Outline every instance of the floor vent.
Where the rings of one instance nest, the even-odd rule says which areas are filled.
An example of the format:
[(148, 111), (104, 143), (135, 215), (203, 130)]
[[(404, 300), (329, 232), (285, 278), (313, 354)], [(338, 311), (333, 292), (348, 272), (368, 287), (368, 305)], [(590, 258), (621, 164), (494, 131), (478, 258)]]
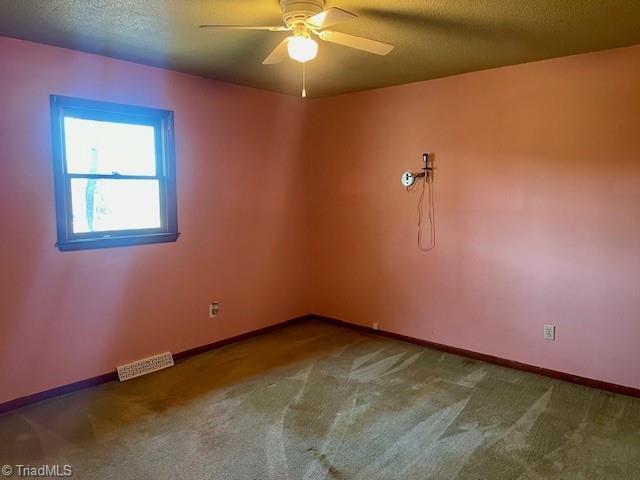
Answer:
[(117, 371), (120, 382), (133, 378), (149, 373), (169, 367), (174, 365), (172, 354), (168, 352), (160, 354), (117, 367)]

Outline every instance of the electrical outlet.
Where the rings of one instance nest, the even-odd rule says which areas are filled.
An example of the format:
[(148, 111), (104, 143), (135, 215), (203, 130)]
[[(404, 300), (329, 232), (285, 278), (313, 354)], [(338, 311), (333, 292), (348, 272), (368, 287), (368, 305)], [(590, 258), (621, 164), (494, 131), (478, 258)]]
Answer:
[(378, 330), (379, 328), (379, 324), (376, 322), (372, 324), (372, 328), (375, 330)]
[(215, 318), (219, 310), (219, 302), (217, 301), (213, 301), (209, 306), (209, 318)]
[(555, 326), (553, 325), (544, 325), (544, 339), (547, 340), (554, 341), (555, 339)]

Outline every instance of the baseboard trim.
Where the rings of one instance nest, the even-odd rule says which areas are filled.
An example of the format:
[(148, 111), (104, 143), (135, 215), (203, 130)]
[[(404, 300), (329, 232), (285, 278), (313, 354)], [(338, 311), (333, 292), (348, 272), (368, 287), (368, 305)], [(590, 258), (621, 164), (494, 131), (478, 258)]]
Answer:
[[(113, 381), (118, 380), (117, 372), (114, 371), (68, 384), (0, 403), (0, 414), (1, 414), (58, 396), (70, 393), (79, 390)], [(260, 335), (298, 323), (311, 319), (312, 315), (304, 315), (276, 324), (265, 327), (204, 345), (173, 354), (174, 361), (178, 362), (192, 356), (245, 340)]]
[(75, 382), (25, 396), (4, 402), (0, 404), (0, 414), (48, 399), (54, 397), (67, 394), (79, 390), (117, 380), (117, 373), (115, 371)]
[(434, 342), (383, 330), (374, 330), (373, 328), (319, 315), (309, 315), (308, 318), (346, 328), (414, 344), (492, 364), (528, 372), (584, 386), (598, 389), (617, 394), (640, 398), (640, 389), (579, 376), (515, 361)]
[[(178, 362), (187, 358), (279, 329), (309, 320), (315, 320), (345, 328), (418, 345), (480, 361), (541, 375), (560, 380), (617, 394), (640, 398), (640, 389), (611, 383), (536, 366), (477, 352), (383, 330), (374, 330), (373, 328), (325, 316), (313, 314), (308, 314), (279, 323), (173, 354), (174, 360)], [(0, 404), (0, 414), (4, 413), (52, 398), (79, 390), (118, 380), (117, 373), (114, 371), (90, 378), (14, 399)]]
[(174, 361), (180, 361), (186, 358), (196, 355), (228, 345), (240, 342), (247, 339), (289, 326), (312, 319), (312, 315), (304, 315), (302, 316), (293, 318), (280, 323), (254, 330), (245, 333), (197, 347), (181, 352), (173, 354)]

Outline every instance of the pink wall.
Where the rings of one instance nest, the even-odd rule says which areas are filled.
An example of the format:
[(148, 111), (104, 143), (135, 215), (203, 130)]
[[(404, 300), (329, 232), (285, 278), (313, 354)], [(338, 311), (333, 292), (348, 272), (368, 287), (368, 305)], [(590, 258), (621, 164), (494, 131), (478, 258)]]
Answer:
[[(307, 117), (307, 149), (315, 175), (310, 183), (314, 229), (314, 312), (367, 326), (378, 321), (381, 329), (623, 385), (640, 388), (640, 96), (640, 50), (640, 46), (461, 75), (439, 80), (313, 101), (312, 117)], [(419, 169), (423, 150), (436, 153), (436, 196), (438, 247), (428, 255), (416, 248), (416, 207), (418, 193), (408, 194), (400, 185), (400, 174), (407, 169)], [(542, 339), (545, 322), (557, 325), (557, 342)]]
[[(67, 50), (0, 37), (0, 226), (0, 402), (108, 372), (121, 363), (163, 351), (177, 352), (308, 313), (309, 309), (303, 282), (306, 272), (303, 237), (305, 230), (304, 191), (296, 178), (303, 166), (298, 162), (303, 106), (296, 98), (209, 81), (201, 78)], [(180, 240), (176, 243), (114, 249), (61, 253), (53, 246), (56, 241), (48, 96), (52, 93), (175, 110)], [(221, 312), (215, 321), (208, 319), (207, 306), (212, 299), (221, 299)]]
[[(160, 351), (177, 352), (312, 312), (421, 338), (619, 384), (640, 388), (640, 320), (640, 46), (481, 72), (404, 86), (311, 101), (225, 84), (173, 72), (37, 44), (0, 37), (0, 167), (0, 263), (0, 402), (107, 372), (116, 365)], [(172, 109), (176, 115), (179, 221), (182, 237), (174, 244), (62, 253), (54, 248), (55, 234), (48, 97), (51, 93)], [(417, 169), (422, 151), (435, 152), (438, 247), (426, 255), (416, 250), (416, 193), (406, 194), (398, 179), (405, 169)], [(207, 319), (207, 303), (219, 298), (223, 305), (218, 320)], [(543, 323), (557, 324), (557, 342), (542, 341)]]

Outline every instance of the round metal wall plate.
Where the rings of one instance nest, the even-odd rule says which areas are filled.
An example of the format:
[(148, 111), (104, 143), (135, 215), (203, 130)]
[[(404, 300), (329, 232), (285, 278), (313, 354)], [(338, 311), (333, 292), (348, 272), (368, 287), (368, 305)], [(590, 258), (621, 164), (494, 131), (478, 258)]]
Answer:
[(415, 181), (415, 177), (413, 173), (409, 171), (406, 171), (406, 172), (402, 174), (401, 179), (403, 186), (408, 187), (412, 185)]

